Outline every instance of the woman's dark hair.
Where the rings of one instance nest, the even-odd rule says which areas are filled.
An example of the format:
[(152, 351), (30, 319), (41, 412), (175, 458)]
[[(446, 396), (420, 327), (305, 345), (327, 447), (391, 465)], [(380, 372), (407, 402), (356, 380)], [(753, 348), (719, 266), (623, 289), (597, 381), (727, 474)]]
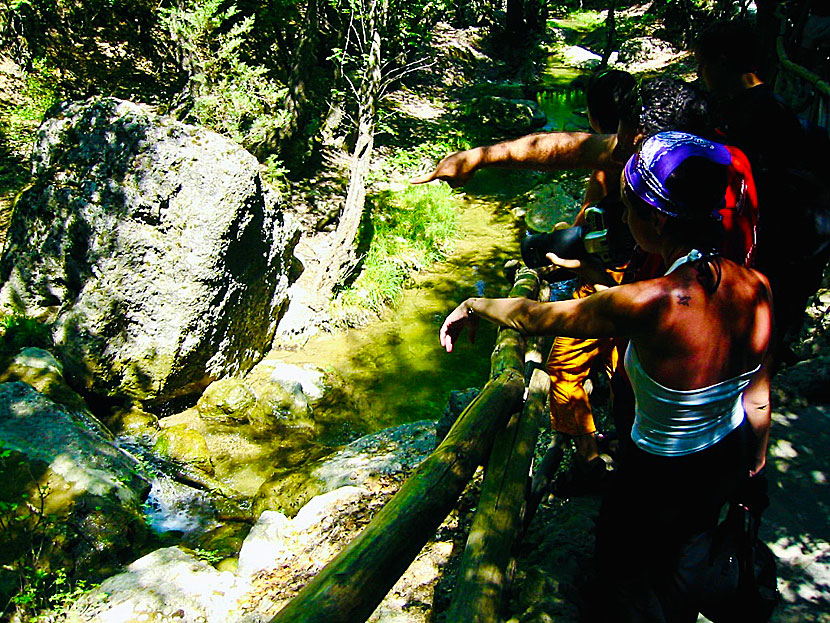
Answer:
[(619, 107), (622, 100), (637, 87), (635, 79), (630, 73), (620, 70), (606, 70), (593, 74), (589, 79), (586, 91), (586, 98), (588, 110), (597, 123), (602, 133), (616, 133), (619, 121)]
[[(714, 215), (723, 205), (728, 179), (728, 167), (698, 156), (687, 157), (666, 179), (665, 186), (671, 198), (684, 208), (679, 217), (668, 217), (663, 232), (670, 234), (702, 251), (704, 255), (695, 265), (700, 283), (709, 291), (717, 290), (720, 280), (720, 266), (716, 251), (721, 247), (724, 234), (723, 225)], [(640, 198), (626, 185), (626, 197), (634, 208), (642, 216), (655, 209)]]
[(663, 131), (680, 131), (708, 138), (714, 135), (708, 99), (704, 93), (691, 84), (673, 77), (657, 77), (642, 83), (638, 89), (625, 96), (619, 106), (620, 119), (630, 127), (639, 128), (647, 138)]
[(745, 20), (717, 21), (703, 31), (694, 44), (694, 48), (698, 55), (707, 63), (718, 62), (725, 62), (732, 71), (739, 73), (757, 73), (759, 64), (760, 53), (758, 40), (752, 23)]

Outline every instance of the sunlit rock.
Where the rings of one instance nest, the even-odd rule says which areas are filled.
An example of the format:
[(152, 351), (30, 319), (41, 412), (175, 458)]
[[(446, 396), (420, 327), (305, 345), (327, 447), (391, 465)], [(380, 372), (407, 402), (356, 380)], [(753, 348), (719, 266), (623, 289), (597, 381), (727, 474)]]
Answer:
[(203, 388), (212, 379), (244, 373), (268, 351), (287, 298), (290, 259), (299, 229), (282, 210), (274, 193), (262, 187), (257, 159), (220, 135), (152, 114), (147, 108), (113, 98), (96, 98), (63, 104), (42, 125), (34, 152), (33, 182), (18, 199), (0, 268), (0, 306), (53, 323), (53, 337), (69, 381), (99, 395), (128, 395), (144, 400), (163, 400)]
[(226, 378), (214, 382), (208, 387), (198, 401), (196, 408), (200, 417), (207, 421), (222, 423), (240, 423), (249, 421), (251, 411), (255, 408), (257, 400), (256, 396), (241, 378)]
[(45, 350), (38, 348), (24, 348), (13, 359), (7, 368), (0, 375), (0, 382), (9, 382), (20, 381), (26, 383), (54, 401), (76, 409), (85, 409), (86, 405), (81, 397), (67, 385), (63, 375), (63, 366), (52, 354)]
[(114, 408), (111, 414), (106, 420), (106, 424), (111, 431), (116, 434), (122, 433), (137, 436), (153, 437), (158, 430), (159, 426), (157, 416), (142, 409), (135, 405)]
[(283, 384), (272, 381), (266, 376), (254, 375), (244, 379), (234, 378), (222, 379), (211, 384), (200, 398), (197, 404), (196, 409), (202, 419), (209, 423), (224, 424), (249, 424), (259, 431), (286, 432), (313, 435), (316, 430), (311, 409), (301, 387), (287, 389)]
[(275, 511), (265, 511), (260, 516), (256, 524), (245, 539), (239, 553), (237, 572), (243, 578), (249, 579), (259, 571), (272, 568), (277, 560), (282, 548), (282, 541), (288, 529), (289, 519), (282, 513)]
[(566, 64), (587, 69), (591, 69), (599, 65), (603, 57), (585, 48), (578, 46), (568, 46), (560, 52), (563, 59)]
[(182, 623), (251, 623), (266, 620), (261, 616), (240, 611), (237, 603), (247, 586), (230, 573), (218, 571), (206, 562), (176, 547), (170, 547), (154, 551), (129, 565), (125, 572), (107, 579), (99, 588), (75, 606), (71, 613), (73, 620), (89, 623), (132, 623), (138, 621), (176, 621)]
[(158, 435), (153, 450), (160, 455), (176, 462), (190, 464), (212, 475), (214, 470), (206, 440), (200, 433), (189, 428), (183, 424), (164, 428)]
[(636, 71), (637, 66), (671, 59), (678, 55), (677, 50), (667, 41), (651, 37), (630, 37), (621, 43), (617, 62), (629, 68), (630, 71)]

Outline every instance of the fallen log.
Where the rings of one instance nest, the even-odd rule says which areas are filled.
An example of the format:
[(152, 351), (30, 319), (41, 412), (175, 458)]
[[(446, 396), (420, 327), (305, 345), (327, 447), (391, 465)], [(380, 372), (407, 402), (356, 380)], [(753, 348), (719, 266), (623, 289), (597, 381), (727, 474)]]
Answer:
[(477, 467), (486, 457), (497, 431), (502, 429), (505, 421), (521, 402), (524, 386), (522, 373), (510, 369), (486, 385), (479, 396), (465, 409), (440, 445), (414, 472), (395, 495), (378, 513), (368, 526), (272, 619), (270, 623), (361, 623), (367, 619), (431, 537), (451, 510)]
[[(522, 374), (525, 370), (524, 356), (525, 348), (525, 338), (513, 329), (501, 328), (497, 336), (496, 344), (491, 357), (491, 379), (496, 378), (506, 370), (515, 370)], [(514, 285), (510, 292), (510, 297), (520, 297), (535, 299), (539, 290), (540, 281), (536, 272), (531, 269), (523, 268), (517, 273)]]

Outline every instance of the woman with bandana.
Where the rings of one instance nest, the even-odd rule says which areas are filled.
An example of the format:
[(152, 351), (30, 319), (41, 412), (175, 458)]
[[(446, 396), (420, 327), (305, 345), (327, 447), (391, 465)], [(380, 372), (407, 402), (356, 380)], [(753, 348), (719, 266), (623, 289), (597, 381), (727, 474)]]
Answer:
[(597, 526), (597, 561), (603, 585), (603, 599), (594, 601), (606, 608), (607, 621), (696, 621), (706, 555), (696, 546), (701, 535), (716, 525), (721, 506), (764, 465), (770, 420), (768, 375), (761, 364), (768, 345), (772, 321), (772, 305), (768, 283), (762, 274), (719, 256), (721, 226), (717, 214), (722, 207), (731, 156), (725, 147), (685, 133), (665, 132), (644, 141), (640, 152), (628, 159), (622, 177), (624, 218), (640, 248), (661, 256), (669, 270), (657, 278), (609, 288), (583, 299), (544, 303), (521, 299), (469, 298), (447, 316), (438, 338), (448, 352), (453, 350), (465, 326), (473, 331), (480, 318), (531, 335), (565, 335), (575, 337), (629, 337), (624, 363), (635, 393), (635, 421), (630, 436), (623, 439), (624, 449), (614, 485), (607, 488)]

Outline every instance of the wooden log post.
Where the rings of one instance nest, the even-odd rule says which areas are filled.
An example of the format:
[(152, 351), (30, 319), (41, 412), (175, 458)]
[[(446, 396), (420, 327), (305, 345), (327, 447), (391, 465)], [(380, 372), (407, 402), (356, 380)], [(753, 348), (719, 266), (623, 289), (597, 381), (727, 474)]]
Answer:
[[(506, 370), (511, 369), (523, 374), (525, 370), (524, 358), (525, 338), (515, 330), (502, 328), (499, 332), (496, 341), (496, 345), (491, 356), (491, 379), (496, 378)], [(516, 276), (514, 285), (510, 292), (510, 297), (523, 297), (531, 299), (535, 299), (538, 293), (540, 281), (536, 271), (526, 268), (519, 270)]]
[(528, 485), (528, 477), (538, 433), (538, 420), (544, 411), (551, 378), (543, 371), (538, 369), (533, 371), (524, 410), (513, 417), (505, 430), (496, 437), (483, 484), (477, 512), (474, 519), (460, 566), (451, 604), (446, 617), (446, 623), (494, 623), (500, 620), (499, 613), (503, 591), (508, 583), (508, 569), (515, 540), (522, 530), (523, 511)]
[[(516, 330), (501, 329), (491, 360), (491, 376), (506, 369), (519, 370), (531, 379), (524, 408), (511, 419), (507, 427), (496, 436), (484, 480), (477, 510), (462, 559), (451, 604), (445, 620), (449, 623), (473, 622), (480, 623), (497, 621), (503, 591), (507, 583), (507, 572), (515, 539), (520, 533), (530, 468), (539, 428), (538, 423), (544, 411), (550, 383), (549, 376), (540, 369), (542, 356), (539, 341), (535, 339), (526, 341)], [(518, 272), (510, 296), (536, 299), (540, 289), (540, 281), (535, 270), (523, 269)]]
[(393, 497), (355, 539), (314, 577), (308, 585), (272, 619), (270, 623), (360, 623), (366, 620), (414, 559), (454, 506), (461, 492), (489, 451), (496, 432), (504, 427), (504, 422), (521, 402), (524, 386), (522, 373), (509, 370), (487, 384), (479, 395), (463, 412), (439, 447), (420, 465)]

